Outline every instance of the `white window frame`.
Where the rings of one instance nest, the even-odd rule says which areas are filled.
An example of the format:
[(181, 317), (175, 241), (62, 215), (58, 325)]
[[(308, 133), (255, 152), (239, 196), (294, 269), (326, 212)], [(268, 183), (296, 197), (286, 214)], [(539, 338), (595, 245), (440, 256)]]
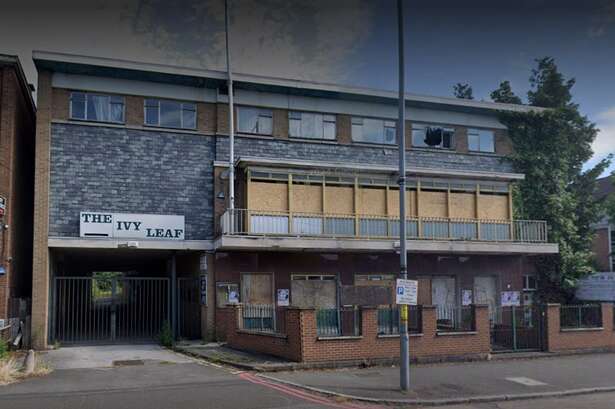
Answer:
[[(495, 144), (495, 133), (493, 130), (473, 128), (469, 128), (467, 131), (468, 143), (468, 150), (472, 152), (491, 153), (495, 153), (496, 149)], [(491, 138), (491, 142), (492, 150), (481, 150), (481, 138), (487, 136), (487, 132)], [(470, 149), (470, 135), (477, 137), (478, 149)]]
[[(315, 112), (297, 111), (289, 111), (288, 115), (289, 125), (289, 137), (294, 138), (299, 138), (315, 140), (319, 140), (332, 141), (336, 140), (337, 132), (336, 116), (333, 114), (328, 114)], [(322, 128), (319, 130), (319, 135), (307, 135), (303, 134), (303, 126), (302, 128), (303, 115), (317, 115), (321, 117)], [(292, 121), (299, 121), (299, 135), (293, 135), (292, 131)], [(325, 135), (326, 124), (333, 124), (333, 136), (329, 137)]]
[(333, 274), (321, 274), (313, 273), (315, 274), (305, 273), (300, 273), (298, 274), (291, 274), (291, 281), (332, 281), (336, 280), (337, 276)]
[[(125, 113), (126, 105), (124, 96), (113, 94), (95, 93), (80, 91), (71, 91), (69, 98), (69, 117), (71, 120), (95, 122), (106, 123), (121, 124), (125, 124)], [(109, 117), (107, 120), (103, 120), (88, 118), (88, 98), (93, 96), (106, 98), (108, 107)], [(76, 93), (84, 96), (84, 118), (78, 118), (74, 117), (73, 108), (73, 99)], [(122, 117), (120, 121), (115, 121), (111, 120), (111, 105), (122, 105)], [(121, 99), (121, 102), (112, 102), (112, 98), (116, 98)]]
[[(260, 135), (271, 136), (273, 135), (273, 130), (274, 126), (273, 121), (273, 110), (268, 108), (263, 108), (251, 106), (237, 106), (237, 130), (239, 133)], [(245, 109), (254, 110), (258, 111), (257, 116), (257, 128), (256, 132), (250, 131), (241, 130), (239, 118), (241, 114), (240, 112)], [(271, 121), (271, 132), (265, 132), (261, 130), (261, 118), (269, 118)]]
[[(450, 150), (455, 150), (455, 139), (456, 137), (454, 128), (443, 126), (442, 125), (428, 124), (412, 123), (411, 134), (411, 143), (412, 147), (419, 148), (433, 149)], [(424, 143), (419, 144), (415, 144), (415, 140), (414, 136), (416, 131), (421, 131), (425, 135), (427, 128), (437, 128), (441, 129), (443, 133), (446, 132), (451, 133), (450, 144), (448, 147), (444, 146), (444, 136), (442, 136), (441, 144), (437, 146), (430, 146)], [(424, 135), (423, 140), (424, 142), (425, 137)]]
[[(537, 291), (538, 287), (537, 279), (536, 275), (532, 274), (526, 274), (528, 275), (523, 275), (523, 291)], [(534, 288), (530, 287), (529, 286), (529, 278), (533, 278), (534, 280), (535, 287)]]
[[(197, 104), (193, 102), (183, 101), (179, 101), (167, 99), (153, 98), (145, 98), (143, 103), (144, 115), (144, 125), (149, 126), (164, 128), (177, 129), (182, 129), (193, 130), (197, 129), (197, 120), (198, 116), (197, 109)], [(164, 125), (160, 124), (161, 118), (161, 101), (170, 102), (179, 104), (180, 128), (174, 126)], [(157, 113), (158, 120), (156, 124), (150, 123), (147, 122), (147, 111), (148, 107), (153, 108), (155, 107), (152, 105), (148, 105), (148, 101), (154, 101), (157, 106), (158, 115)], [(184, 126), (184, 115), (183, 117), (184, 110), (194, 112), (194, 127), (190, 127)], [(195, 109), (189, 109), (188, 106), (191, 106)]]
[[(395, 145), (397, 142), (397, 128), (396, 121), (391, 119), (379, 118), (367, 117), (353, 116), (351, 119), (351, 137), (352, 141), (356, 143), (360, 143), (382, 145)], [(375, 141), (357, 140), (358, 136), (359, 135), (355, 135), (354, 128), (355, 130), (355, 125), (363, 127), (365, 120), (376, 121), (381, 122), (382, 128), (382, 141)], [(386, 142), (387, 129), (393, 130), (394, 134), (394, 140), (391, 142)], [(362, 140), (362, 134), (361, 137)]]

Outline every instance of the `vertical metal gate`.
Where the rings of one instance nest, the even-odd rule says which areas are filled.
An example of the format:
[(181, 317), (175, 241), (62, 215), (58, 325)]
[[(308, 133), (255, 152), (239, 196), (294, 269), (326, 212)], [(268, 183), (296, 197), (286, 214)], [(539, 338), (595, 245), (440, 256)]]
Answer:
[(200, 282), (198, 278), (178, 278), (177, 283), (178, 322), (178, 337), (185, 339), (197, 339), (201, 338), (201, 316), (200, 293)]
[(164, 322), (170, 321), (170, 287), (168, 278), (147, 278), (117, 277), (55, 277), (53, 317), (52, 322), (54, 339), (63, 343), (96, 343), (148, 341), (155, 339), (160, 333)]
[(491, 344), (493, 352), (524, 351), (532, 351), (541, 350), (543, 346), (543, 315), (541, 306), (512, 306), (508, 307), (497, 307), (490, 311), (491, 325)]

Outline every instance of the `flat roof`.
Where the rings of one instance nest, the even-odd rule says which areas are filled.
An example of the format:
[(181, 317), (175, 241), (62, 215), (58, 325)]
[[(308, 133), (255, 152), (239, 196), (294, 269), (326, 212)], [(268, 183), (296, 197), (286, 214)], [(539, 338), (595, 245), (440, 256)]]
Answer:
[(36, 113), (36, 107), (28, 81), (18, 56), (14, 55), (2, 54), (0, 52), (0, 66), (13, 66), (17, 75), (21, 90), (29, 104), (32, 113)]
[[(225, 85), (227, 76), (225, 71), (203, 69), (170, 65), (140, 62), (118, 59), (34, 50), (33, 59), (37, 69), (65, 73), (130, 79), (211, 88), (217, 88)], [(257, 91), (326, 98), (397, 104), (397, 92), (351, 86), (292, 79), (277, 78), (234, 72), (234, 83), (237, 88)], [(494, 114), (499, 111), (520, 112), (541, 111), (545, 109), (525, 105), (509, 104), (446, 97), (428, 96), (407, 93), (405, 97), (407, 106), (423, 108), (442, 108), (456, 111), (473, 113)]]

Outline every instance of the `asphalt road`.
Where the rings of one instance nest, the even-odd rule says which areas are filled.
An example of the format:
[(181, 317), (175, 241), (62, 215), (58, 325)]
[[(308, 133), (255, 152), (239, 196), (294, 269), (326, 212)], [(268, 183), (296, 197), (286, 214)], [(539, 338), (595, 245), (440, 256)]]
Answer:
[(431, 407), (431, 409), (583, 409), (587, 408), (596, 409), (613, 409), (615, 406), (615, 393), (606, 393), (602, 394), (597, 394), (573, 396), (559, 399), (543, 399), (514, 401), (491, 403), (471, 405), (461, 405), (437, 407)]

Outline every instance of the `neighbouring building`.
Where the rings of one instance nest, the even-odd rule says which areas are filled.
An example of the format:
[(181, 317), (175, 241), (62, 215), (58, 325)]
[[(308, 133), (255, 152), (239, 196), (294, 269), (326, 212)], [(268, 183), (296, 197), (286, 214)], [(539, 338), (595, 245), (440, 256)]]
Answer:
[[(392, 289), (398, 270), (399, 197), (397, 184), (396, 95), (390, 92), (237, 74), (235, 92), (235, 209), (228, 209), (229, 160), (228, 95), (224, 73), (69, 55), (38, 52), (33, 57), (39, 72), (38, 98), (34, 262), (33, 336), (36, 346), (43, 348), (50, 342), (81, 342), (142, 339), (158, 334), (167, 319), (177, 336), (225, 339), (235, 347), (259, 350), (299, 360), (352, 359), (395, 355), (396, 317)], [(425, 355), (455, 354), (455, 350), (498, 342), (495, 329), (502, 319), (501, 306), (530, 304), (536, 281), (532, 256), (557, 253), (557, 245), (548, 242), (546, 222), (515, 220), (510, 188), (525, 176), (514, 172), (507, 157), (513, 150), (505, 128), (497, 119), (498, 110), (525, 111), (530, 107), (458, 99), (408, 95), (406, 125), (409, 186), (407, 193), (409, 276), (419, 281), (419, 304), (412, 316), (414, 330), (424, 333)], [(328, 347), (336, 339), (362, 347)], [(468, 337), (442, 337), (446, 333), (464, 330)], [(426, 134), (440, 141), (435, 147), (425, 145)], [(325, 349), (338, 356), (309, 355)]]
[(34, 151), (35, 117), (36, 111), (30, 88), (17, 56), (0, 54), (0, 328), (5, 320), (26, 315), (31, 292), (33, 219), (34, 173)]
[[(613, 262), (613, 245), (615, 242), (615, 231), (609, 218), (605, 216), (594, 226), (595, 234), (593, 245), (593, 250), (595, 258), (595, 266), (599, 272), (613, 272), (614, 263)], [(615, 185), (612, 178), (609, 176), (598, 179), (595, 195), (595, 199), (602, 200), (615, 193)]]

